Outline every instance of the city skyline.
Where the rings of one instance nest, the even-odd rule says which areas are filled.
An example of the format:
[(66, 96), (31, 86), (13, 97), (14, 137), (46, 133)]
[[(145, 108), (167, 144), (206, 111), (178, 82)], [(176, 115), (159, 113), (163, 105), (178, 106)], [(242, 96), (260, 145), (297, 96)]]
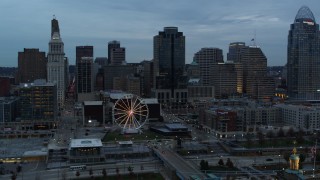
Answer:
[[(94, 57), (107, 57), (107, 51), (108, 42), (114, 40), (120, 41), (122, 46), (126, 48), (126, 58), (129, 63), (152, 59), (152, 50), (153, 36), (159, 32), (163, 27), (172, 26), (178, 27), (181, 32), (186, 36), (186, 63), (191, 63), (194, 54), (204, 47), (214, 47), (222, 49), (225, 62), (229, 43), (239, 41), (244, 42), (248, 45), (252, 44), (251, 39), (255, 37), (256, 43), (261, 47), (268, 59), (268, 66), (285, 65), (286, 61), (288, 32), (296, 14), (301, 6), (305, 5), (309, 7), (313, 13), (317, 22), (320, 12), (315, 7), (319, 6), (320, 2), (314, 0), (305, 2), (299, 1), (266, 1), (259, 2), (248, 0), (243, 2), (233, 1), (224, 2), (220, 1), (203, 1), (199, 2), (187, 1), (177, 1), (171, 2), (167, 1), (155, 2), (151, 4), (144, 0), (134, 1), (124, 1), (120, 3), (99, 1), (92, 3), (84, 1), (49, 1), (42, 3), (38, 0), (32, 0), (22, 4), (19, 0), (1, 2), (2, 8), (0, 15), (2, 32), (0, 36), (4, 43), (1, 44), (1, 52), (2, 58), (0, 66), (17, 67), (17, 53), (25, 48), (37, 48), (47, 53), (50, 30), (50, 22), (54, 14), (59, 21), (62, 39), (65, 44), (65, 52), (71, 64), (75, 64), (76, 46), (90, 45), (94, 46)], [(16, 13), (11, 17), (12, 12)]]

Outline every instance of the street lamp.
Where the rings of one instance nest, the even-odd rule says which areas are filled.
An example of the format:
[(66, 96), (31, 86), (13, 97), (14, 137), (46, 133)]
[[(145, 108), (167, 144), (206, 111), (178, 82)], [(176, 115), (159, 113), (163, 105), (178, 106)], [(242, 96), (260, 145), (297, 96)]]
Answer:
[(279, 153), (278, 157), (279, 155), (279, 170), (280, 168), (280, 159), (281, 155)]

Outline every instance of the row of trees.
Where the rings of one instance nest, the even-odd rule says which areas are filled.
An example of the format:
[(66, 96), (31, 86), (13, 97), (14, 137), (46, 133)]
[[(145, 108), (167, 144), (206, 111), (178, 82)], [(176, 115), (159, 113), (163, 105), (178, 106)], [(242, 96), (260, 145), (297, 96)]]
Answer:
[[(234, 165), (230, 158), (228, 158), (226, 163), (224, 163), (223, 159), (221, 159), (218, 161), (218, 165), (221, 167), (234, 168)], [(201, 160), (200, 163), (200, 170), (204, 171), (205, 170), (209, 170), (210, 168), (208, 163), (209, 162), (205, 160)]]
[[(126, 169), (128, 170), (130, 175), (134, 175), (133, 169), (134, 168), (130, 166)], [(107, 177), (107, 170), (104, 168), (103, 167), (101, 174), (102, 172), (103, 177)], [(89, 169), (89, 174), (92, 179), (94, 176), (93, 170), (91, 169)], [(120, 177), (120, 172), (119, 174), (120, 171), (118, 167), (117, 166), (115, 170), (118, 177), (119, 175)], [(75, 175), (78, 177), (81, 175), (80, 172), (81, 171), (77, 171)], [(143, 170), (143, 166), (141, 166), (141, 170)]]

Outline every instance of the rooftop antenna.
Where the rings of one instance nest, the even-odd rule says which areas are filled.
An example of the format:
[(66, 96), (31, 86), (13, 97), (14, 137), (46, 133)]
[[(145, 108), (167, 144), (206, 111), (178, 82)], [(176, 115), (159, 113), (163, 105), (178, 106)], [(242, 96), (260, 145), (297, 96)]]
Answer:
[(251, 40), (253, 46), (256, 46), (256, 29), (254, 32), (254, 36)]

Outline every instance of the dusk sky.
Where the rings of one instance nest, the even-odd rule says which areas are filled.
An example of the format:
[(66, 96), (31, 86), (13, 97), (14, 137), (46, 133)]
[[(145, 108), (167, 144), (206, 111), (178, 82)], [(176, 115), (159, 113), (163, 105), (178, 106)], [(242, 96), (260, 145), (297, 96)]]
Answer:
[(223, 49), (225, 61), (229, 43), (239, 41), (244, 42), (248, 45), (252, 44), (251, 40), (256, 33), (256, 44), (260, 46), (268, 59), (268, 66), (284, 65), (286, 61), (288, 31), (300, 7), (305, 4), (312, 10), (317, 22), (320, 15), (320, 0), (215, 0), (120, 0), (114, 1), (97, 0), (0, 0), (0, 40), (0, 53), (1, 57), (0, 66), (17, 66), (17, 54), (25, 48), (37, 48), (47, 53), (51, 30), (51, 21), (54, 14), (59, 22), (62, 39), (65, 45), (65, 52), (70, 64), (75, 64), (75, 47), (83, 45), (94, 45), (94, 57), (107, 57), (107, 43), (112, 40), (119, 40), (122, 46), (126, 48), (126, 59), (128, 63), (153, 59), (153, 37), (166, 26), (176, 26), (186, 37), (186, 63), (191, 63), (194, 53), (205, 47), (215, 47)]

